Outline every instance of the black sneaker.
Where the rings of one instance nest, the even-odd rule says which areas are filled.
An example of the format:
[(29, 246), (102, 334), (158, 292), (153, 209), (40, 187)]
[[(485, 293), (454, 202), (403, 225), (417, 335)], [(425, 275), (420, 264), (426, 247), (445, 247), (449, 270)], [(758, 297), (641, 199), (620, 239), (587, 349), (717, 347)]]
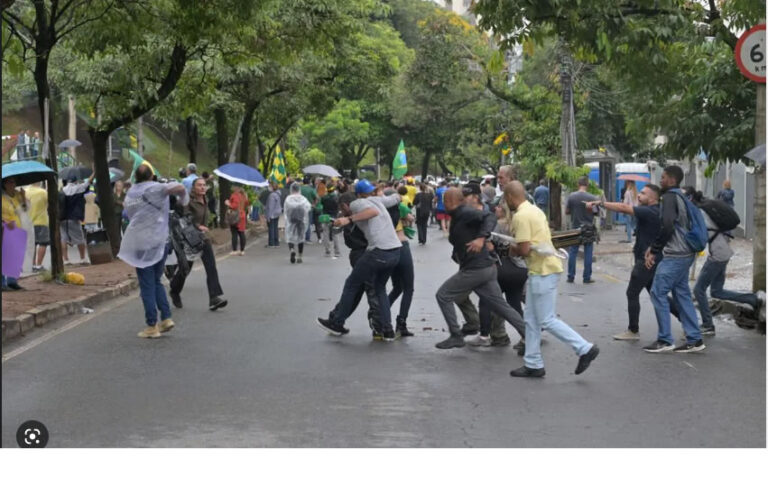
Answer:
[(577, 367), (575, 370), (575, 374), (578, 375), (584, 372), (588, 368), (591, 363), (598, 355), (600, 350), (597, 345), (593, 345), (588, 352), (580, 356), (578, 362)]
[(703, 351), (706, 347), (702, 340), (698, 340), (698, 341), (692, 344), (690, 343), (686, 343), (674, 348), (673, 352), (683, 353), (687, 353)]
[(295, 252), (291, 252), (290, 257), (290, 261), (293, 265), (296, 261), (296, 254)]
[(436, 348), (441, 349), (461, 348), (465, 346), (465, 342), (463, 336), (451, 335), (449, 338), (436, 344)]
[(510, 376), (514, 377), (531, 378), (543, 378), (545, 375), (545, 369), (543, 368), (538, 369), (528, 368), (526, 365), (521, 367), (510, 371)]
[(594, 279), (583, 280), (583, 284), (592, 284), (596, 282)]
[(391, 328), (385, 329), (381, 332), (382, 337), (385, 342), (391, 342), (395, 340), (396, 339), (396, 335), (394, 330), (390, 327)]
[(175, 307), (179, 309), (183, 308), (183, 305), (180, 296), (180, 294), (173, 292), (169, 292), (172, 302), (174, 306)]
[(18, 282), (8, 283), (7, 287), (15, 291), (22, 290), (23, 288), (17, 283)]
[(343, 325), (338, 324), (328, 319), (317, 318), (317, 322), (321, 327), (325, 329), (331, 334), (335, 336), (342, 336), (349, 333), (349, 330), (343, 327)]
[(671, 351), (674, 349), (674, 345), (663, 341), (658, 340), (653, 343), (644, 347), (643, 346), (643, 350), (650, 353), (658, 353)]
[(211, 299), (209, 305), (209, 310), (211, 311), (215, 311), (221, 308), (223, 308), (228, 304), (227, 300), (220, 297), (214, 297), (216, 298)]
[(396, 333), (401, 337), (411, 337), (415, 335), (408, 330), (406, 323), (406, 319), (397, 318)]
[(711, 326), (713, 327), (702, 327), (701, 330), (701, 335), (706, 336), (711, 336), (716, 334), (716, 331), (715, 326)]
[(568, 278), (566, 282), (569, 283), (574, 283), (574, 279), (572, 278)]
[(383, 340), (383, 336), (381, 331), (379, 330), (373, 330), (372, 335), (372, 339), (375, 341), (381, 341)]
[(500, 337), (492, 336), (491, 337), (491, 346), (500, 347), (508, 346), (511, 345), (511, 341), (508, 335), (503, 335), (505, 336), (498, 336)]

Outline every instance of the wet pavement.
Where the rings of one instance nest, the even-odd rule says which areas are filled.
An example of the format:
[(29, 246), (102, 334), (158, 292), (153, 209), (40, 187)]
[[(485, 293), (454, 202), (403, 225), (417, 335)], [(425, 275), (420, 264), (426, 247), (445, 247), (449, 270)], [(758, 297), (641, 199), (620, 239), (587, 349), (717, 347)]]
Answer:
[[(15, 429), (27, 419), (41, 420), (50, 432), (49, 447), (709, 447), (766, 447), (765, 336), (723, 322), (703, 353), (650, 355), (640, 349), (655, 338), (655, 320), (647, 295), (642, 295), (641, 342), (613, 342), (611, 335), (626, 329), (626, 281), (629, 271), (607, 260), (597, 262), (595, 285), (559, 284), (558, 314), (575, 329), (600, 347), (602, 352), (585, 374), (573, 375), (577, 360), (570, 349), (546, 333), (543, 348), (547, 376), (542, 379), (513, 379), (507, 373), (523, 363), (511, 348), (437, 350), (433, 345), (447, 335), (434, 296), (437, 287), (457, 269), (449, 259), (450, 246), (436, 229), (430, 229), (427, 246), (411, 245), (416, 265), (416, 291), (408, 323), (417, 336), (392, 343), (372, 342), (365, 318), (365, 304), (346, 322), (352, 333), (344, 338), (330, 337), (315, 324), (316, 316), (325, 316), (340, 294), (349, 266), (346, 256), (337, 260), (323, 257), (320, 245), (307, 246), (302, 265), (290, 265), (287, 248), (265, 250), (263, 239), (255, 240), (245, 256), (220, 258), (219, 270), (229, 306), (216, 314), (208, 311), (203, 271), (193, 272), (183, 294), (185, 308), (173, 312), (177, 327), (161, 340), (141, 340), (135, 335), (143, 326), (143, 311), (138, 298), (127, 298), (47, 333), (33, 333), (3, 349), (2, 378), (2, 441), (4, 447), (15, 446)], [(683, 330), (674, 322), (673, 331), (680, 338)]]

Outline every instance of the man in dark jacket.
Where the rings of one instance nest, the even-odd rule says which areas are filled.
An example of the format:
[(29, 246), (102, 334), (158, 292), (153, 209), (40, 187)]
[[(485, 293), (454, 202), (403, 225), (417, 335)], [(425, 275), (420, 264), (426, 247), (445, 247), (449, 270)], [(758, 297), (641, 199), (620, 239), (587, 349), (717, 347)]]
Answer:
[(489, 212), (484, 212), (462, 204), (464, 197), (461, 191), (452, 187), (443, 194), (446, 211), (451, 217), (449, 241), (453, 246), (452, 259), (459, 264), (459, 271), (443, 283), (436, 293), (436, 298), (450, 331), (450, 337), (435, 346), (440, 349), (447, 349), (465, 346), (464, 337), (456, 317), (454, 302), (471, 291), (475, 292), (491, 310), (501, 316), (521, 333), (525, 333), (525, 324), (520, 314), (507, 303), (503, 296), (497, 280), (497, 270), (493, 259), (486, 248), (486, 244), (496, 223), (495, 215)]
[[(661, 206), (661, 232), (646, 251), (645, 260), (646, 266), (649, 270), (658, 263), (651, 291), (651, 296), (659, 327), (657, 340), (642, 349), (652, 353), (671, 351), (687, 353), (702, 351), (705, 347), (702, 338), (688, 280), (688, 275), (696, 255), (685, 239), (685, 233), (691, 225), (686, 206), (679, 188), (684, 176), (681, 168), (677, 166), (668, 166), (663, 171), (660, 183), (662, 189)], [(666, 296), (671, 292), (680, 314), (680, 318), (686, 337), (686, 343), (675, 348), (671, 328), (670, 305)]]
[[(206, 196), (207, 184), (205, 178), (198, 178), (193, 181), (189, 204), (185, 207), (188, 218), (197, 229), (206, 235), (200, 256), (206, 273), (206, 279), (209, 298), (209, 310), (213, 311), (227, 306), (227, 300), (221, 298), (223, 291), (220, 285), (215, 258), (207, 224), (209, 211)], [(175, 308), (182, 308), (183, 306), (180, 294), (183, 289), (185, 281), (191, 270), (193, 262), (189, 261), (187, 270), (178, 269), (170, 283), (170, 289), (169, 294)]]

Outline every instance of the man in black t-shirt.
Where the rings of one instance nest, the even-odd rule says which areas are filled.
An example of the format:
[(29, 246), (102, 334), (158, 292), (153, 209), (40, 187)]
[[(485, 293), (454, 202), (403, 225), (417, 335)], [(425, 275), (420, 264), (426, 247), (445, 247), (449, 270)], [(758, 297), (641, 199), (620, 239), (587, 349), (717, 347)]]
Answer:
[(420, 245), (425, 245), (427, 238), (427, 228), (432, 210), (434, 195), (423, 182), (420, 186), (420, 192), (415, 195), (414, 204), (416, 208), (416, 222), (418, 230), (418, 241)]
[(645, 252), (658, 236), (661, 229), (661, 221), (659, 205), (660, 191), (658, 186), (651, 184), (647, 184), (638, 195), (639, 204), (636, 208), (623, 203), (605, 202), (590, 202), (586, 204), (588, 208), (597, 205), (601, 206), (609, 210), (635, 216), (636, 220), (636, 239), (633, 251), (635, 261), (626, 293), (628, 302), (629, 324), (627, 332), (612, 336), (617, 340), (635, 341), (639, 339), (639, 319), (640, 307), (639, 296), (643, 288), (650, 293), (656, 269), (658, 262), (648, 269), (645, 264)]

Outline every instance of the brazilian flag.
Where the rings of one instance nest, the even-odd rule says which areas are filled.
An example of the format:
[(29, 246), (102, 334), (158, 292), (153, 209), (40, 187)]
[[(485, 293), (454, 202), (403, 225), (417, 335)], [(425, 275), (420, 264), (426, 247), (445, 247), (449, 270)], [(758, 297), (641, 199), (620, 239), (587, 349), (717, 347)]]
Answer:
[(408, 168), (407, 163), (406, 153), (403, 140), (400, 140), (399, 146), (392, 165), (392, 174), (395, 179), (399, 179), (403, 177), (407, 172)]
[(268, 181), (277, 183), (281, 189), (286, 186), (286, 172), (284, 155), (279, 145), (277, 147), (273, 161), (271, 173)]

